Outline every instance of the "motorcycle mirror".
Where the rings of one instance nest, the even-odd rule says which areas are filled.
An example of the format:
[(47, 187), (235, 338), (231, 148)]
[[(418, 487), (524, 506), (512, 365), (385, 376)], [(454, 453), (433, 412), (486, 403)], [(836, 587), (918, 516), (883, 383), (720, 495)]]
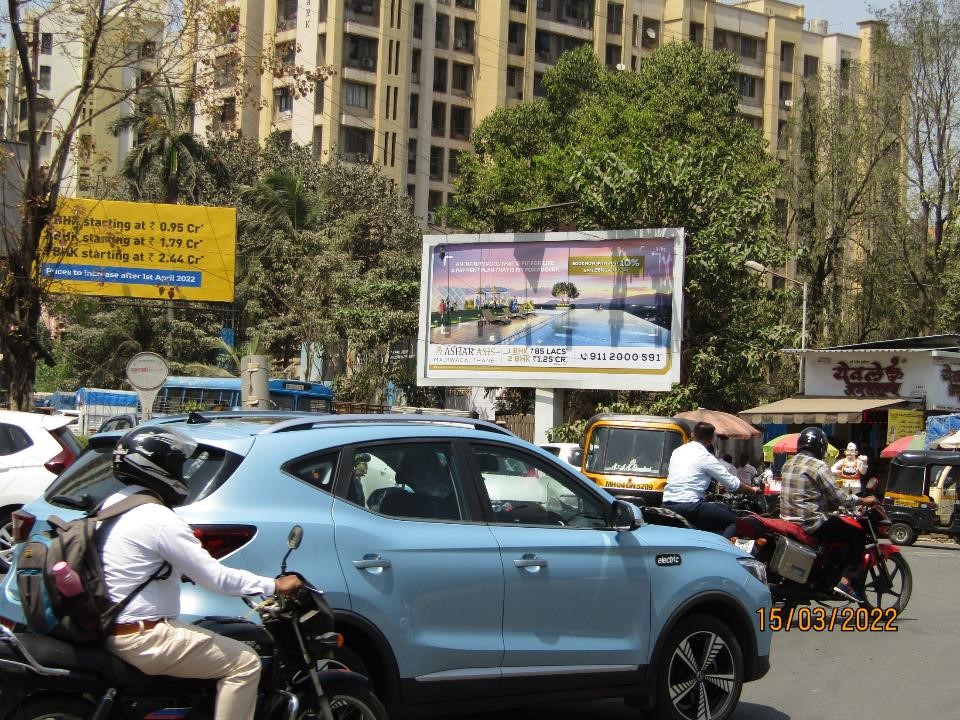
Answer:
[(294, 525), (290, 531), (287, 542), (288, 548), (291, 550), (297, 549), (301, 543), (303, 535), (303, 528), (299, 525)]

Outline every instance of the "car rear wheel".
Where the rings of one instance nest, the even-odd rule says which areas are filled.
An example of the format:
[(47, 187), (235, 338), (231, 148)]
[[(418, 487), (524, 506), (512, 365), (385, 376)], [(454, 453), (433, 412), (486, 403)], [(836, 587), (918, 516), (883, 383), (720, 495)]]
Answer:
[(13, 540), (13, 531), (12, 510), (0, 512), (0, 574), (6, 573), (10, 569), (12, 562), (13, 549), (15, 544)]
[(891, 525), (889, 529), (888, 536), (892, 543), (902, 546), (910, 546), (916, 541), (916, 534), (912, 527), (902, 522), (898, 522)]
[(38, 698), (27, 702), (12, 717), (16, 720), (85, 720), (91, 716), (94, 709), (90, 704), (75, 698), (54, 696), (55, 697)]
[(742, 655), (738, 642), (729, 627), (718, 619), (704, 615), (694, 615), (684, 619), (672, 630), (665, 643), (657, 673), (656, 704), (656, 717), (674, 720), (724, 720), (732, 714), (738, 702), (744, 679)]

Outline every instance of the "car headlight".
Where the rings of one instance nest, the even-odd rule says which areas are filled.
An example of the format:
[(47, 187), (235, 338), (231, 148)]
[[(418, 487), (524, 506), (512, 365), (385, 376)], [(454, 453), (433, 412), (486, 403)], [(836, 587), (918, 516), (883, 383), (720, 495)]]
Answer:
[(745, 570), (755, 577), (759, 581), (765, 585), (767, 584), (767, 574), (765, 565), (761, 562), (751, 557), (738, 557), (737, 560)]

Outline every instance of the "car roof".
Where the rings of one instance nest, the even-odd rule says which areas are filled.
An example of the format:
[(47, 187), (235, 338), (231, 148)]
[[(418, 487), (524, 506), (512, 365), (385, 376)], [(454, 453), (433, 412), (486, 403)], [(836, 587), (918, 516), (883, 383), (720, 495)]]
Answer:
[[(447, 437), (454, 436), (520, 439), (508, 430), (493, 423), (463, 417), (407, 414), (371, 414), (341, 415), (244, 411), (221, 413), (192, 413), (186, 416), (170, 416), (155, 418), (139, 426), (157, 425), (176, 428), (204, 444), (245, 454), (257, 439), (268, 440), (269, 436), (309, 433), (320, 434), (322, 445), (332, 446), (360, 442), (416, 436), (433, 437), (442, 435)], [(107, 432), (95, 435), (97, 447), (114, 443), (129, 430)]]
[(68, 425), (74, 422), (74, 418), (62, 415), (53, 415), (45, 413), (36, 413), (8, 410), (0, 410), (0, 422), (5, 422), (16, 425), (37, 429), (43, 428), (51, 432), (57, 429)]

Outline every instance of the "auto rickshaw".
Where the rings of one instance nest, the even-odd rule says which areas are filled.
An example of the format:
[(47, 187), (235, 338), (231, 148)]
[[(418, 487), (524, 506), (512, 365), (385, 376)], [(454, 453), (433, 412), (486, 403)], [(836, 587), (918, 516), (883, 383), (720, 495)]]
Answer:
[(690, 440), (694, 423), (686, 419), (665, 417), (614, 413), (603, 413), (590, 418), (585, 429), (582, 471), (586, 476), (618, 498), (638, 504), (657, 507), (661, 504), (670, 458), (673, 450)]
[(910, 545), (914, 543), (918, 535), (929, 534), (951, 535), (954, 541), (960, 543), (960, 506), (957, 501), (957, 483), (960, 478), (960, 453), (951, 451), (929, 451), (906, 451), (899, 454), (891, 461), (882, 502), (893, 524), (889, 531), (890, 540), (899, 545)]

